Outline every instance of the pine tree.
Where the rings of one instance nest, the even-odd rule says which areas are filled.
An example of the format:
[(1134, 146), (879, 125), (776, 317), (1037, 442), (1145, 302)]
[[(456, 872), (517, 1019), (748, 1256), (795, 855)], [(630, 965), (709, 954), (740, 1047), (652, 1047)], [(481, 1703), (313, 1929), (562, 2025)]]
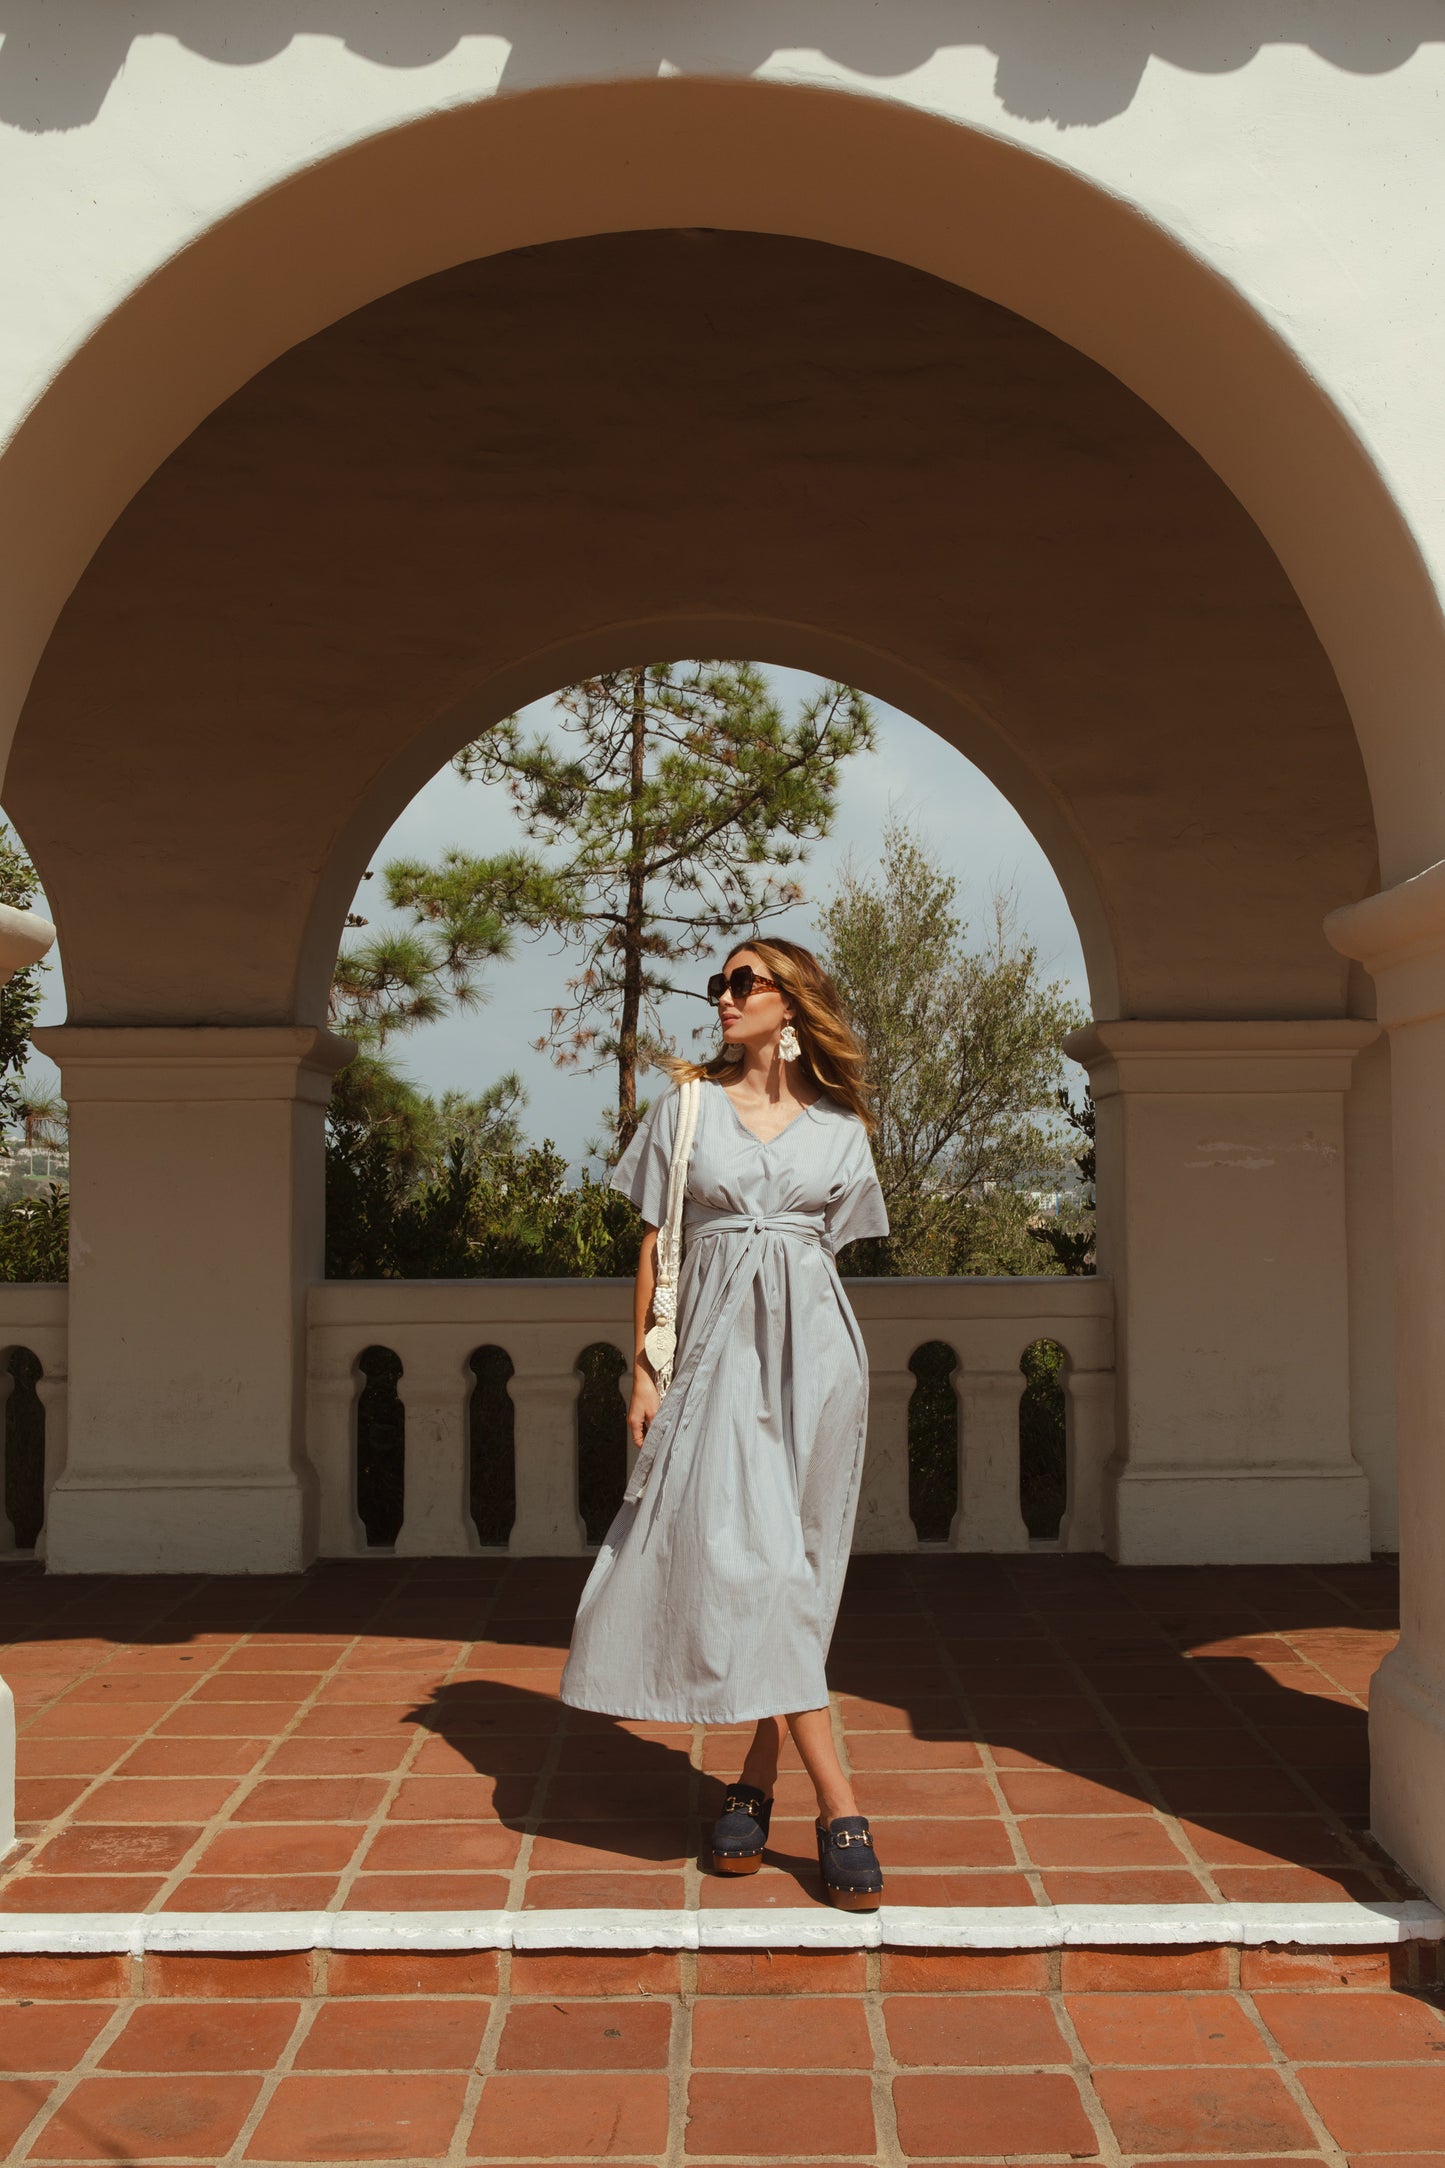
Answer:
[(801, 900), (793, 869), (832, 824), (841, 765), (875, 741), (871, 713), (860, 693), (831, 683), (788, 720), (756, 665), (700, 662), (641, 666), (587, 680), (558, 694), (556, 732), (529, 736), (515, 716), (461, 751), (455, 763), (462, 776), (505, 785), (533, 851), (474, 861), (454, 851), (438, 867), (400, 863), (387, 868), (389, 892), (423, 928), (443, 909), (453, 920), (494, 915), (531, 933), (551, 932), (575, 953), (577, 966), (541, 1040), (559, 1064), (594, 1070), (616, 1064), (616, 1143), (624, 1148), (638, 1125), (638, 1067), (666, 1048), (659, 1004), (680, 988), (677, 968)]

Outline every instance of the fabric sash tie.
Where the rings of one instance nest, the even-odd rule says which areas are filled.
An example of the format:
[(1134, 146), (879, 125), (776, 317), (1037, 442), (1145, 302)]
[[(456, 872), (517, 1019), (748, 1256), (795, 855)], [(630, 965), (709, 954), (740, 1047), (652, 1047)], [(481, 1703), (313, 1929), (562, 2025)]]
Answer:
[(807, 1240), (817, 1244), (822, 1243), (822, 1227), (814, 1216), (801, 1213), (763, 1214), (699, 1212), (694, 1215), (690, 1210), (684, 1224), (685, 1238), (691, 1240), (721, 1234), (741, 1234), (755, 1237), (772, 1234)]

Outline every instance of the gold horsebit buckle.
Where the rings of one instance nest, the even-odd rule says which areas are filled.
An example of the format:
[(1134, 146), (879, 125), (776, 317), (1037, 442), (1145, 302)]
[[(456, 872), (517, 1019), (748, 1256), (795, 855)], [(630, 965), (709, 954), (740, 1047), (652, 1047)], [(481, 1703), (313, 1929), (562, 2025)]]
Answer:
[(871, 1832), (844, 1832), (835, 1835), (828, 1833), (828, 1843), (838, 1848), (845, 1848), (862, 1844), (871, 1848), (873, 1844)]
[(761, 1804), (757, 1801), (745, 1798), (733, 1793), (728, 1793), (725, 1797), (723, 1808), (724, 1814), (742, 1811), (749, 1813), (753, 1819), (761, 1824), (762, 1817)]

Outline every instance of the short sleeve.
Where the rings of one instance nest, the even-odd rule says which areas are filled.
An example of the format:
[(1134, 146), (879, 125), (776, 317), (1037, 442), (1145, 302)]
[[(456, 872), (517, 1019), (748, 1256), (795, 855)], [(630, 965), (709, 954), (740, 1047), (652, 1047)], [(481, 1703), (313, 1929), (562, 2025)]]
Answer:
[(859, 1239), (885, 1237), (890, 1232), (886, 1207), (877, 1177), (867, 1133), (860, 1121), (849, 1122), (850, 1135), (838, 1181), (826, 1209), (825, 1224), (829, 1246), (834, 1254), (848, 1244)]
[(609, 1186), (623, 1195), (636, 1207), (647, 1224), (657, 1228), (665, 1222), (672, 1150), (677, 1124), (678, 1092), (670, 1087), (649, 1109), (633, 1139), (612, 1173)]

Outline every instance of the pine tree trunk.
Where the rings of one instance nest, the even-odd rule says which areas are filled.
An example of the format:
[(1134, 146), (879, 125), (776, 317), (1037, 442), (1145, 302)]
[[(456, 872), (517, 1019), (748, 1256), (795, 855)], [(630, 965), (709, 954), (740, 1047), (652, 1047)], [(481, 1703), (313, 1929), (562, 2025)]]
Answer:
[(625, 1151), (637, 1129), (637, 1066), (638, 1032), (642, 995), (645, 874), (641, 820), (647, 709), (646, 668), (632, 672), (631, 746), (629, 783), (631, 808), (629, 877), (623, 936), (623, 988), (618, 1041), (618, 1149)]

